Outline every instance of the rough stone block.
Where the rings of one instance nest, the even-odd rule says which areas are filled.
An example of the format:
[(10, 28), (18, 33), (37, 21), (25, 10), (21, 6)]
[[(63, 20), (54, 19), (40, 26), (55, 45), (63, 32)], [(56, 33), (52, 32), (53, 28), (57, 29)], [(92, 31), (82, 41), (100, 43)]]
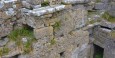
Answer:
[(34, 29), (34, 34), (36, 38), (37, 39), (41, 39), (45, 37), (47, 37), (52, 38), (53, 36), (53, 27), (49, 26), (51, 27), (46, 27), (38, 29)]

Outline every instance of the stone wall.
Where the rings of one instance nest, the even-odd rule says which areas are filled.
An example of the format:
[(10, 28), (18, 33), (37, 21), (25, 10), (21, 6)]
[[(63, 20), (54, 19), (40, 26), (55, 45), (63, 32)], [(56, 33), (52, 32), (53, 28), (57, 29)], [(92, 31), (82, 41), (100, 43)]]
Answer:
[[(103, 48), (105, 48), (104, 57), (105, 58), (114, 58), (114, 52), (112, 51), (109, 51), (110, 47), (113, 51), (114, 50), (114, 39), (110, 37), (112, 36), (110, 34), (114, 29), (115, 27), (114, 23), (108, 22), (101, 16), (106, 12), (110, 13), (108, 14), (114, 17), (114, 0), (108, 1), (110, 0), (1, 0), (0, 3), (0, 54), (1, 58), (92, 58), (93, 56), (93, 50), (92, 43), (96, 44), (102, 47)], [(107, 56), (106, 54), (112, 55), (110, 56), (112, 57)], [(99, 27), (101, 26), (106, 26), (103, 28)], [(112, 40), (108, 40), (109, 37)], [(106, 27), (108, 28), (110, 29), (106, 29)], [(107, 43), (110, 42), (112, 43)]]
[[(87, 58), (89, 57), (88, 55), (90, 46), (88, 45), (89, 41), (89, 32), (80, 28), (82, 28), (86, 25), (87, 19), (87, 11), (84, 5), (82, 4), (74, 5), (73, 6), (74, 2), (70, 1), (66, 2), (66, 0), (46, 0), (28, 0), (18, 1), (13, 0), (3, 1), (5, 0), (1, 1), (0, 0), (1, 4), (1, 9), (0, 7), (1, 12), (0, 12), (1, 14), (0, 19), (1, 17), (0, 24), (1, 24), (0, 27), (1, 27), (0, 34), (1, 39), (0, 40), (0, 49), (1, 53), (0, 54), (1, 58), (23, 58), (85, 58), (83, 57)], [(22, 28), (24, 27), (29, 27), (28, 30), (29, 28), (32, 32), (35, 38), (33, 42), (28, 40), (34, 39), (30, 37), (33, 35), (25, 36), (28, 34), (25, 34), (28, 31), (24, 31)], [(82, 1), (78, 1), (76, 0), (75, 3), (86, 3), (88, 2)], [(16, 35), (17, 36), (16, 40), (12, 40), (13, 37), (14, 39)], [(22, 32), (22, 37), (21, 35), (20, 32)], [(23, 32), (25, 32), (24, 34), (24, 35), (23, 36)], [(23, 31), (19, 31), (20, 29)], [(15, 32), (16, 30), (16, 34)], [(18, 37), (19, 36), (21, 37)], [(20, 45), (17, 45), (18, 44)], [(7, 52), (4, 52), (5, 51)]]

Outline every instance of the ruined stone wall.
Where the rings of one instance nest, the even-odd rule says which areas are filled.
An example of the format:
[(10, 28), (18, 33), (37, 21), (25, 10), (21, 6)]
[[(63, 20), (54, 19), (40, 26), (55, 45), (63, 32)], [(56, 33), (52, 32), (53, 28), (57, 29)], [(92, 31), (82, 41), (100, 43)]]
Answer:
[[(89, 41), (89, 35), (88, 31), (80, 29), (82, 28), (86, 25), (87, 17), (87, 12), (85, 6), (82, 4), (72, 6), (73, 3), (64, 2), (67, 0), (62, 1), (62, 0), (40, 0), (24, 0), (18, 1), (13, 0), (3, 1), (5, 0), (1, 1), (1, 12), (0, 29), (0, 38), (1, 36), (0, 43), (0, 54), (1, 58), (23, 58), (85, 58), (83, 57), (88, 58), (89, 48), (90, 46), (88, 45)], [(74, 1), (77, 3), (85, 3), (87, 2), (81, 1)], [(28, 29), (23, 29), (24, 27), (28, 27)], [(8, 4), (9, 5), (6, 5), (4, 4)], [(32, 37), (33, 35), (34, 37), (34, 38)], [(29, 28), (29, 33), (28, 31)]]
[[(100, 19), (103, 20), (103, 19), (101, 16), (106, 10), (110, 15), (114, 16), (115, 15), (108, 11), (113, 10), (114, 6), (111, 2), (111, 1), (114, 2), (115, 1), (103, 0), (58, 0), (1, 0), (0, 3), (0, 54), (1, 58), (91, 58), (94, 56), (90, 56), (92, 52), (91, 51), (92, 45), (91, 47), (92, 42), (100, 45), (100, 46), (105, 48), (110, 45), (105, 39), (105, 36), (108, 36), (107, 38), (109, 38), (109, 34), (110, 36), (109, 32), (105, 32), (108, 30), (101, 28), (91, 28), (98, 24), (99, 23), (96, 23), (101, 21), (96, 19)], [(106, 23), (106, 24), (103, 24), (106, 22), (104, 19), (104, 22), (100, 23), (99, 24), (100, 25), (109, 27), (113, 29), (115, 25), (110, 23), (111, 24)], [(104, 55), (106, 55), (108, 50), (111, 49), (108, 47)], [(89, 28), (93, 29), (88, 32), (87, 28), (88, 29), (91, 29)], [(96, 13), (89, 13), (90, 11), (93, 12), (93, 11)], [(96, 22), (92, 22), (91, 20), (95, 20)], [(95, 42), (97, 41), (101, 41), (101, 43)], [(114, 58), (113, 54), (110, 58)], [(99, 6), (103, 6), (102, 5), (104, 4), (103, 8)], [(112, 52), (110, 51), (109, 51), (108, 54)], [(108, 58), (108, 56), (106, 56), (104, 57)], [(89, 38), (92, 37), (93, 37), (93, 39)], [(95, 40), (96, 41), (91, 41), (91, 40)], [(112, 48), (115, 46), (111, 46)], [(112, 6), (109, 8), (107, 7)], [(96, 40), (94, 39), (95, 37), (96, 39)], [(95, 23), (97, 24), (92, 24)]]

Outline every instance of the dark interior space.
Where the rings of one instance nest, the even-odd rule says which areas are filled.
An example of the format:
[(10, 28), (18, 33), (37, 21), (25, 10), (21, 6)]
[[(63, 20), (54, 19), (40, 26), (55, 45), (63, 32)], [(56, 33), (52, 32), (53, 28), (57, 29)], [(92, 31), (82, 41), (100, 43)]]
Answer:
[(103, 58), (104, 49), (101, 47), (97, 45), (93, 44), (94, 46), (94, 54), (93, 58)]

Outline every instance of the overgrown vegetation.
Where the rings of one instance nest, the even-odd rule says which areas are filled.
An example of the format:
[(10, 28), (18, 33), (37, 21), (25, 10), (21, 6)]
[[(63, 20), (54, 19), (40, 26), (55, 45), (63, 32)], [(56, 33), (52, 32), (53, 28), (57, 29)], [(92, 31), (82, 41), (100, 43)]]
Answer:
[(61, 21), (57, 21), (59, 22), (55, 22), (55, 24), (53, 26), (54, 29), (60, 29), (61, 25)]
[(53, 40), (52, 38), (50, 42), (51, 44), (52, 45), (56, 44), (56, 41), (54, 37)]
[[(24, 46), (23, 47), (22, 49), (23, 49), (25, 53), (29, 53), (32, 49), (31, 45), (32, 47), (32, 43), (35, 39), (34, 34), (33, 36), (33, 31), (31, 29), (24, 27), (20, 29), (13, 30), (8, 36), (9, 37), (11, 41), (15, 41), (17, 46), (20, 47)], [(22, 38), (27, 38), (27, 42), (25, 43), (22, 42)]]
[(47, 6), (49, 5), (49, 1), (44, 1), (41, 5), (42, 7)]
[(102, 19), (103, 18), (108, 21), (112, 23), (115, 23), (115, 17), (114, 17), (108, 14), (110, 13), (106, 12), (102, 15)]

